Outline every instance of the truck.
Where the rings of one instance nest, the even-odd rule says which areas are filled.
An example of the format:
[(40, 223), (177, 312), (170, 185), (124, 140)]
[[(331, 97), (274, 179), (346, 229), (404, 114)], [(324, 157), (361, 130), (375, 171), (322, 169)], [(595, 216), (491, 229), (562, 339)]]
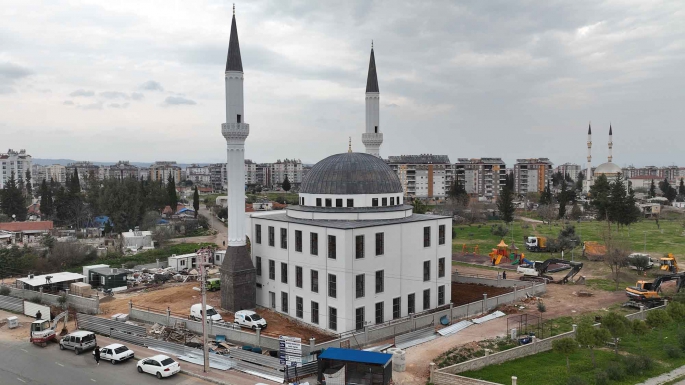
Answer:
[(221, 289), (220, 284), (221, 283), (220, 278), (210, 278), (212, 279), (207, 279), (206, 285), (206, 289), (209, 291), (217, 291)]
[(529, 236), (524, 239), (527, 250), (535, 252), (554, 252), (558, 251), (554, 246), (552, 242), (546, 237), (536, 236)]

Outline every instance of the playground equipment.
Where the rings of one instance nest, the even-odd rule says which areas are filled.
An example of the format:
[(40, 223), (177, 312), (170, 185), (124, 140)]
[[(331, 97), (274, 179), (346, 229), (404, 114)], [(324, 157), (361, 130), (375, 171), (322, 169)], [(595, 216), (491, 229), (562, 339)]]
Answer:
[[(462, 254), (464, 255), (469, 253), (469, 251), (466, 244), (463, 244), (462, 250)], [(473, 250), (473, 254), (475, 255), (479, 255), (479, 245), (475, 245)]]
[(510, 246), (505, 243), (503, 238), (498, 245), (488, 254), (491, 259), (492, 265), (498, 265), (503, 262), (511, 262), (514, 264), (512, 260), (518, 261), (521, 256), (515, 252), (519, 249), (513, 244)]

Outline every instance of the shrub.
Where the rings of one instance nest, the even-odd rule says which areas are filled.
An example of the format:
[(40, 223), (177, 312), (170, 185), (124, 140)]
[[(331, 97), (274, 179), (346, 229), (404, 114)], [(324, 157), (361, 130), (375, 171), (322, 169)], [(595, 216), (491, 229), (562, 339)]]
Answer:
[(626, 368), (626, 372), (630, 375), (638, 375), (653, 368), (654, 362), (650, 357), (644, 356), (627, 356), (624, 361)]
[(587, 381), (582, 378), (583, 377), (575, 376), (571, 376), (567, 381), (567, 385), (587, 385)]
[(61, 294), (58, 298), (58, 302), (62, 307), (67, 303), (68, 299), (66, 294)]
[(606, 370), (606, 374), (609, 379), (615, 381), (619, 381), (623, 379), (625, 375), (624, 370), (619, 363), (615, 362), (610, 362), (607, 366)]
[(1, 287), (0, 288), (0, 295), (7, 296), (11, 293), (11, 291), (9, 287), (3, 286)]
[(29, 302), (35, 303), (38, 304), (42, 304), (42, 301), (40, 296), (35, 296), (30, 299), (29, 298)]
[(681, 349), (675, 346), (671, 345), (665, 345), (664, 349), (668, 357), (671, 358), (677, 359), (682, 357), (682, 353)]
[(597, 371), (595, 374), (595, 384), (598, 385), (608, 385), (609, 383), (609, 379), (607, 373), (604, 371)]

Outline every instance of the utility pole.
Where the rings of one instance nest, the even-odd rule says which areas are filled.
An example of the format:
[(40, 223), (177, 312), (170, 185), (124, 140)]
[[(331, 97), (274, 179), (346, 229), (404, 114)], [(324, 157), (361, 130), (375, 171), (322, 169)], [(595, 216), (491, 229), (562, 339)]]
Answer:
[(206, 290), (207, 272), (206, 267), (210, 265), (208, 257), (212, 255), (212, 249), (205, 247), (198, 250), (197, 253), (200, 258), (201, 293), (202, 297), (202, 308), (201, 312), (202, 318), (203, 342), (204, 372), (207, 373), (210, 371), (208, 349), (208, 344), (207, 323), (208, 321), (206, 303)]

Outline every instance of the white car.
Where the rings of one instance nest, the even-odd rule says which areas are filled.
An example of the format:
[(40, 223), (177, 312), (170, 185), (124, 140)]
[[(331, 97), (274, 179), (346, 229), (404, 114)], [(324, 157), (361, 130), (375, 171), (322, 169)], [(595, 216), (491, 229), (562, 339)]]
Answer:
[[(121, 344), (110, 344), (110, 345), (100, 348), (100, 358), (103, 360), (109, 360), (113, 365), (119, 362), (122, 362), (129, 359), (134, 357), (134, 352), (127, 347)], [(92, 354), (95, 355), (95, 349)]]
[(159, 379), (171, 376), (181, 371), (179, 364), (171, 358), (165, 355), (157, 355), (152, 357), (143, 359), (140, 360), (137, 365), (137, 369), (139, 373), (147, 373), (155, 375)]
[(250, 310), (242, 310), (235, 313), (234, 323), (239, 325), (243, 327), (247, 327), (254, 330), (258, 327), (263, 330), (267, 328), (267, 321), (255, 312)]

